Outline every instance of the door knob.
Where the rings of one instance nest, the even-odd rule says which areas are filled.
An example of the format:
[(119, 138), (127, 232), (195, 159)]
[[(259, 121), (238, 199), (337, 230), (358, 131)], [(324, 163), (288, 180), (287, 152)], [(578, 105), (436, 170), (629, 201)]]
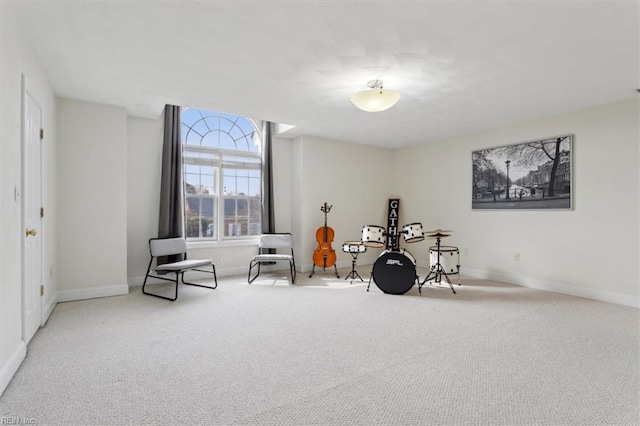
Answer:
[(30, 236), (36, 236), (37, 232), (35, 229), (27, 229), (26, 231), (26, 235), (27, 237)]

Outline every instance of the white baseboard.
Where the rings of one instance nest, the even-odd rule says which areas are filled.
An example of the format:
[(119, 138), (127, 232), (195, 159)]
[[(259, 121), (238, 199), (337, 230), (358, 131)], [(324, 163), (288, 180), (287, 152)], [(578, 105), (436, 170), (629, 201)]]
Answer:
[(47, 322), (55, 307), (58, 301), (59, 296), (57, 292), (49, 301), (44, 307), (43, 312), (42, 324), (40, 325), (44, 325)]
[(25, 342), (21, 340), (17, 347), (7, 361), (0, 370), (0, 396), (2, 394), (8, 385), (22, 363), (26, 356), (26, 347)]
[(58, 292), (57, 302), (64, 302), (88, 299), (121, 295), (125, 295), (129, 293), (129, 285), (118, 285), (118, 286), (91, 288), (73, 290), (61, 291)]
[(475, 278), (486, 279), (541, 290), (553, 292), (596, 300), (611, 303), (637, 308), (640, 308), (640, 297), (598, 290), (582, 288), (560, 283), (526, 277), (522, 277), (509, 274), (497, 273), (476, 269), (461, 267), (460, 271), (462, 275)]

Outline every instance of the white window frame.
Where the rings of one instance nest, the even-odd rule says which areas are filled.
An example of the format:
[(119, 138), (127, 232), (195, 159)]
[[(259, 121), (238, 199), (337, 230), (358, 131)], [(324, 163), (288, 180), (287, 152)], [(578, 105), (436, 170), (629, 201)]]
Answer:
[[(255, 244), (259, 236), (260, 230), (255, 235), (225, 236), (225, 199), (247, 199), (247, 217), (251, 218), (251, 200), (254, 196), (248, 195), (244, 196), (236, 194), (232, 195), (224, 195), (224, 168), (257, 170), (260, 189), (262, 185), (260, 145), (257, 152), (236, 150), (213, 147), (201, 146), (190, 144), (185, 144), (183, 139), (182, 149), (183, 167), (183, 176), (187, 173), (186, 165), (199, 165), (213, 168), (213, 193), (211, 197), (215, 206), (214, 220), (215, 232), (211, 237), (186, 237), (190, 246), (205, 246), (213, 244), (234, 245)], [(254, 138), (261, 140), (262, 136), (259, 127), (254, 120), (248, 117), (238, 116), (251, 122), (255, 133)], [(209, 154), (212, 158), (198, 159), (184, 155), (188, 152)], [(186, 186), (187, 182), (185, 178), (185, 219), (186, 221), (187, 199)], [(192, 108), (214, 114), (219, 112), (196, 108)], [(198, 194), (200, 198), (210, 198), (203, 194)], [(260, 194), (258, 194), (258, 209), (260, 209)], [(257, 229), (261, 227), (259, 221)], [(259, 210), (257, 215), (262, 216)]]

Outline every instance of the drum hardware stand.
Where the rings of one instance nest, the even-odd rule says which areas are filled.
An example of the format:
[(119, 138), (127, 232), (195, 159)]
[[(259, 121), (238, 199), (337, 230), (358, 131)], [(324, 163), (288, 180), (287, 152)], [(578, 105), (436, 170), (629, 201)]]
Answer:
[(367, 289), (366, 291), (369, 292), (370, 286), (373, 276), (373, 266), (375, 265), (372, 265), (372, 269), (370, 273), (370, 277), (369, 277)]
[(445, 234), (438, 233), (433, 235), (436, 237), (437, 253), (437, 261), (435, 265), (431, 267), (429, 274), (425, 278), (418, 286), (419, 292), (421, 295), (421, 289), (428, 280), (432, 279), (436, 279), (437, 282), (441, 282), (443, 275), (449, 285), (453, 293), (456, 294), (456, 292), (444, 268), (440, 262), (440, 257), (441, 237), (448, 236)]
[[(370, 286), (373, 276), (373, 267), (374, 265), (372, 265), (372, 269), (370, 273), (370, 277), (369, 277), (367, 289), (366, 291), (369, 292), (370, 288)], [(392, 250), (394, 249), (392, 248), (391, 248)], [(375, 264), (375, 262), (373, 263)]]
[(362, 281), (364, 281), (360, 275), (358, 273), (355, 268), (356, 260), (358, 256), (358, 252), (352, 253), (354, 252), (350, 252), (350, 253), (352, 257), (352, 269), (350, 273), (345, 277), (345, 280), (351, 278), (351, 284), (353, 280), (354, 279), (358, 278)]

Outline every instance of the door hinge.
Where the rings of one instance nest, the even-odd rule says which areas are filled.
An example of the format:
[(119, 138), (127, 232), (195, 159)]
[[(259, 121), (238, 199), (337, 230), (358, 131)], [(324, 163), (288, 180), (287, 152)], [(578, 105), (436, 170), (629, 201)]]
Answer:
[(44, 296), (44, 285), (41, 285), (40, 288), (40, 295), (41, 297)]
[(41, 207), (40, 212), (40, 217), (43, 218), (44, 216), (44, 207)]
[(40, 140), (43, 140), (44, 138), (44, 129), (41, 128), (40, 131)]

